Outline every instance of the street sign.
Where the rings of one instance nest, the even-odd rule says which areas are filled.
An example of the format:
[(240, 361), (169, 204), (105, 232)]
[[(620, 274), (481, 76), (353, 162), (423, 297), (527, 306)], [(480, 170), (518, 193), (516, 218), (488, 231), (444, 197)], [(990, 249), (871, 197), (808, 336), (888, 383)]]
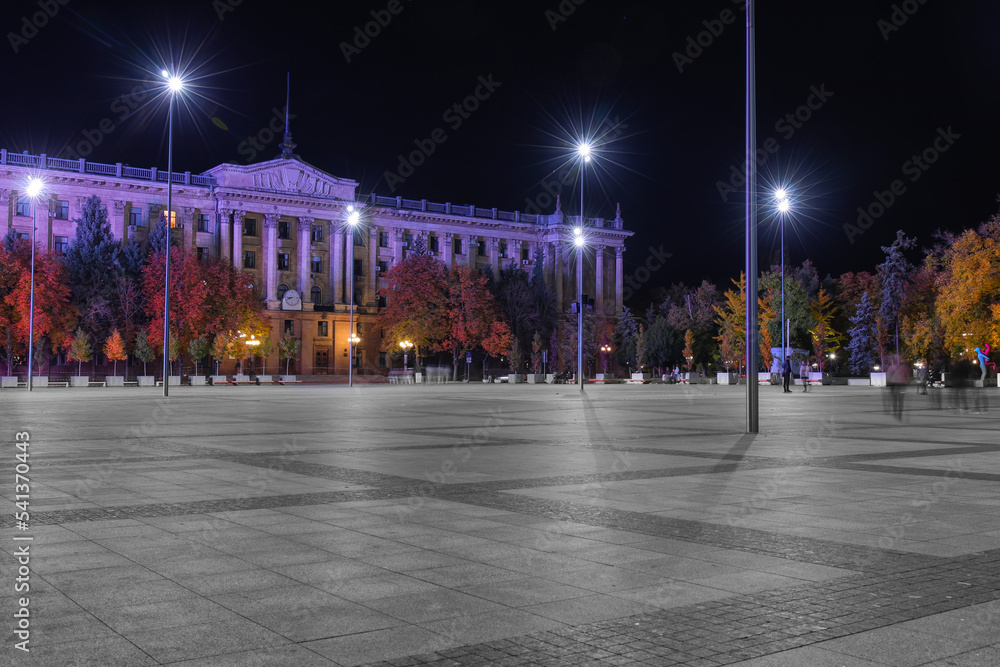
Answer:
[(466, 362), (467, 364), (471, 364), (472, 359), (472, 355), (471, 352), (467, 352), (466, 357)]

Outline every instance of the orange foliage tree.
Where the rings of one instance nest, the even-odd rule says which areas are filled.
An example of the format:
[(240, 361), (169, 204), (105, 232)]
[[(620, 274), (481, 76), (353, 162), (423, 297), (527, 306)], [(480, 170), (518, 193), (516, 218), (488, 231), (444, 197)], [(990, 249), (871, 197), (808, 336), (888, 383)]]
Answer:
[(384, 334), (384, 344), (393, 350), (402, 340), (409, 340), (415, 347), (414, 359), (418, 358), (420, 349), (440, 348), (442, 342), (451, 335), (447, 316), (450, 298), (448, 271), (444, 263), (432, 256), (423, 254), (412, 254), (392, 266), (384, 276), (385, 286), (379, 290), (379, 295), (386, 298), (387, 305), (379, 313), (378, 326)]

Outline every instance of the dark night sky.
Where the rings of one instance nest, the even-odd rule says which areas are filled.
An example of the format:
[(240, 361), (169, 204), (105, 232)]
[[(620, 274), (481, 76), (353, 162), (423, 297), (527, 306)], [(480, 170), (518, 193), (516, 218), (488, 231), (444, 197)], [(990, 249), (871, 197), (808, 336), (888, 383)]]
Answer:
[[(102, 139), (87, 159), (166, 168), (166, 107), (151, 94), (125, 119), (120, 96), (152, 87), (162, 65), (176, 62), (195, 72), (198, 94), (189, 96), (176, 126), (175, 169), (200, 172), (222, 162), (246, 162), (253, 152), (243, 141), (265, 128), (284, 103), (286, 70), (292, 72), (292, 131), (302, 159), (332, 174), (357, 180), (363, 193), (391, 194), (383, 174), (397, 168), (398, 156), (441, 127), (448, 138), (391, 195), (523, 211), (544, 192), (543, 183), (566, 158), (565, 139), (606, 119), (620, 129), (586, 177), (586, 213), (611, 217), (620, 200), (627, 227), (636, 232), (625, 258), (629, 274), (660, 244), (673, 255), (647, 286), (703, 279), (726, 284), (743, 267), (743, 192), (734, 192), (725, 203), (716, 186), (744, 156), (745, 25), (741, 3), (728, 0), (685, 2), (561, 2), (575, 11), (552, 28), (545, 11), (559, 12), (560, 0), (512, 3), (400, 1), (402, 10), (348, 63), (339, 47), (389, 1), (329, 3), (248, 0), (154, 3), (72, 0), (14, 52), (10, 33), (22, 33), (22, 18), (41, 11), (38, 1), (9, 0), (0, 14), (5, 40), (0, 49), (7, 81), (0, 147), (65, 157), (90, 135)], [(786, 230), (790, 261), (810, 258), (822, 274), (873, 269), (898, 228), (928, 245), (934, 229), (972, 227), (996, 212), (1000, 178), (997, 130), (1000, 2), (911, 0), (896, 5), (915, 12), (885, 39), (878, 21), (890, 21), (894, 3), (875, 0), (810, 3), (774, 0), (758, 5), (758, 143), (774, 138), (761, 183), (788, 182), (799, 205)], [(842, 227), (898, 179), (906, 190), (852, 245)], [(455, 128), (442, 114), (490, 75), (501, 85)], [(727, 9), (736, 16), (680, 73), (673, 57)], [(961, 136), (915, 182), (903, 164), (932, 145), (940, 128)], [(809, 100), (811, 86), (834, 93), (797, 128), (775, 124)], [(776, 225), (763, 213), (760, 240), (762, 267), (778, 259)], [(575, 215), (580, 203), (576, 173), (564, 189), (564, 210)], [(256, 161), (276, 156), (280, 135), (257, 154)], [(112, 132), (93, 134), (103, 119), (111, 119)]]

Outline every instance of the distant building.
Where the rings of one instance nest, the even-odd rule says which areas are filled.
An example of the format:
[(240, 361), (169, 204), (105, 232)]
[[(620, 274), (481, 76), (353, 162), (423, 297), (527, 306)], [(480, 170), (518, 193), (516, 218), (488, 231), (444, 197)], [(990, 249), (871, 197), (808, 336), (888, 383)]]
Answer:
[[(382, 273), (404, 257), (415, 236), (423, 236), (429, 250), (448, 265), (492, 266), (495, 272), (513, 263), (531, 272), (537, 247), (543, 251), (545, 280), (553, 287), (563, 311), (576, 299), (576, 256), (572, 230), (581, 219), (563, 215), (558, 202), (553, 215), (536, 215), (376, 195), (359, 196), (357, 181), (332, 176), (302, 161), (287, 148), (280, 158), (249, 165), (222, 164), (201, 174), (173, 173), (172, 226), (185, 248), (200, 255), (223, 257), (254, 277), (254, 285), (265, 300), (276, 341), (286, 330), (302, 340), (299, 373), (347, 373), (350, 271), (354, 272), (355, 318), (360, 338), (357, 367), (377, 368), (387, 364), (372, 326), (381, 303), (376, 295)], [(23, 193), (28, 175), (44, 177), (49, 215), (37, 221), (38, 244), (63, 253), (76, 236), (74, 218), (80, 218), (84, 199), (97, 194), (105, 204), (115, 237), (145, 240), (158, 217), (166, 215), (167, 173), (151, 169), (0, 151), (0, 236), (13, 229), (30, 236), (32, 220), (30, 203)], [(619, 209), (614, 219), (585, 219), (584, 228), (588, 241), (584, 253), (584, 292), (594, 299), (596, 309), (614, 318), (622, 311), (624, 245), (633, 232), (625, 230)], [(349, 204), (362, 210), (361, 223), (352, 240), (345, 241), (344, 227)], [(276, 369), (277, 353), (268, 363)]]

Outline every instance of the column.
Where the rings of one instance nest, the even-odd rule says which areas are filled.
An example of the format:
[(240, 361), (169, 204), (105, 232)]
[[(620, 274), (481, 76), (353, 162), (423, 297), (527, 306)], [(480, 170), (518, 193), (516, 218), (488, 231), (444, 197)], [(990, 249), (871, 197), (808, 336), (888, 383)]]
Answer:
[(564, 272), (564, 259), (565, 249), (555, 248), (553, 250), (555, 257), (553, 279), (555, 290), (557, 307), (561, 313), (565, 310), (563, 290), (564, 284), (563, 274)]
[(111, 221), (111, 226), (112, 232), (115, 238), (123, 242), (127, 242), (127, 237), (125, 227), (125, 214), (126, 202), (123, 200), (113, 200), (113, 212)]
[(277, 213), (264, 213), (262, 246), (263, 260), (263, 273), (265, 285), (265, 298), (270, 309), (277, 309), (281, 306), (277, 296), (277, 224), (279, 216)]
[(619, 246), (615, 248), (616, 256), (616, 271), (615, 294), (615, 315), (620, 316), (623, 310), (623, 257), (624, 247)]
[(604, 253), (606, 246), (602, 244), (596, 245), (595, 268), (595, 311), (603, 313), (604, 311)]
[(392, 232), (393, 234), (393, 265), (395, 265), (402, 261), (402, 241), (404, 230), (401, 228), (393, 228)]
[(499, 239), (494, 238), (487, 239), (489, 255), (489, 264), (493, 269), (494, 276), (499, 276), (501, 268), (502, 269), (498, 256)]
[(219, 256), (221, 260), (226, 261), (231, 260), (234, 266), (241, 267), (237, 262), (232, 252), (230, 237), (231, 236), (230, 217), (233, 211), (230, 209), (220, 209), (219, 234)]
[[(243, 269), (242, 248), (242, 238), (243, 234), (242, 225), (243, 219), (245, 215), (245, 211), (235, 209), (232, 213), (233, 217), (232, 228), (232, 265), (238, 269)], [(228, 215), (222, 225), (223, 229), (229, 231)], [(228, 240), (226, 240), (225, 245), (228, 253)]]
[(474, 235), (470, 234), (466, 236), (466, 250), (469, 269), (475, 272), (476, 268), (478, 251), (478, 237)]
[(310, 297), (311, 285), (311, 234), (314, 217), (299, 217), (297, 225), (298, 233), (297, 241), (298, 245), (298, 290), (303, 303), (312, 301)]
[(181, 234), (182, 242), (182, 246), (191, 252), (196, 245), (196, 240), (194, 220), (194, 213), (195, 209), (192, 207), (182, 207), (179, 215), (178, 223), (182, 225)]
[(329, 235), (330, 257), (329, 276), (330, 302), (334, 304), (343, 304), (343, 277), (344, 255), (344, 238), (336, 223), (331, 221), (329, 225)]
[(363, 299), (363, 305), (374, 305), (377, 286), (378, 272), (377, 273), (378, 263), (377, 257), (378, 245), (378, 227), (373, 225), (369, 228), (368, 243), (368, 266), (366, 272)]
[(443, 251), (444, 255), (443, 259), (449, 270), (452, 268), (453, 262), (453, 246), (454, 234), (450, 232), (444, 232), (444, 246)]
[(508, 255), (516, 266), (523, 269), (524, 267), (521, 256), (521, 247), (522, 241), (517, 239), (509, 239), (507, 242)]
[(546, 283), (550, 289), (553, 289), (555, 270), (555, 246), (552, 242), (543, 241), (543, 250), (544, 278)]
[(11, 227), (11, 204), (13, 193), (12, 189), (0, 188), (0, 234), (6, 235)]

